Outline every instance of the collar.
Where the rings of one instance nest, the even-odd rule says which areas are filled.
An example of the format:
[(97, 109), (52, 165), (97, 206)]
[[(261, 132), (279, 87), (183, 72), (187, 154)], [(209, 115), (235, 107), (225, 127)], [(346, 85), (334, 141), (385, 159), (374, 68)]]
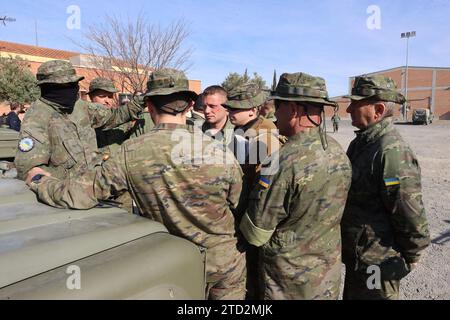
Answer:
[(154, 130), (167, 130), (171, 131), (179, 129), (183, 130), (192, 131), (193, 131), (193, 126), (184, 124), (168, 123), (162, 123), (155, 125)]
[(241, 129), (245, 132), (253, 126), (259, 119), (259, 117), (255, 117), (257, 118), (251, 120), (246, 124), (242, 126), (238, 127), (237, 125), (234, 129), (236, 131), (237, 129)]
[(358, 139), (367, 143), (369, 143), (377, 140), (388, 132), (393, 129), (392, 122), (392, 117), (387, 117), (365, 129), (361, 130), (355, 131), (357, 138)]

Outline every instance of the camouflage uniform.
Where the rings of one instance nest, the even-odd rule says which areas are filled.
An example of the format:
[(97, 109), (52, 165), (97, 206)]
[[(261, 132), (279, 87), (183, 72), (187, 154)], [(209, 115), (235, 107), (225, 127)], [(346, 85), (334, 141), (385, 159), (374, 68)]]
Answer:
[(210, 124), (205, 121), (203, 123), (201, 127), (202, 132), (216, 140), (222, 142), (225, 147), (227, 147), (233, 140), (233, 134), (234, 126), (227, 117), (227, 121), (222, 129), (223, 130), (218, 131), (215, 135), (211, 135), (209, 131), (211, 128)]
[[(245, 294), (245, 255), (237, 250), (237, 241), (233, 211), (238, 202), (242, 184), (242, 171), (232, 153), (225, 154), (221, 145), (203, 134), (199, 128), (169, 123), (163, 123), (156, 126), (150, 133), (124, 142), (119, 153), (105, 161), (99, 162), (94, 171), (88, 171), (74, 179), (59, 180), (52, 177), (43, 177), (40, 181), (31, 183), (31, 187), (43, 202), (58, 207), (89, 208), (95, 205), (98, 199), (107, 199), (115, 192), (128, 189), (143, 216), (163, 223), (171, 233), (187, 239), (202, 247), (207, 249), (206, 273), (207, 277), (207, 296), (212, 299), (243, 299)], [(188, 82), (183, 73), (169, 69), (154, 72), (149, 81), (146, 96), (167, 95), (178, 92), (188, 92), (195, 97), (194, 92), (188, 90)], [(174, 112), (179, 112), (185, 109), (170, 109)], [(167, 105), (160, 108), (173, 108)]]
[[(120, 146), (123, 142), (131, 137), (136, 137), (150, 131), (154, 126), (153, 122), (148, 112), (144, 112), (139, 115), (138, 119), (124, 123), (117, 127), (109, 130), (96, 129), (97, 144), (100, 152), (110, 154), (114, 152), (118, 152), (120, 150)], [(106, 78), (99, 77), (92, 80), (89, 86), (89, 94), (91, 94), (97, 90), (102, 90), (111, 93), (117, 93), (118, 91), (111, 80)]]
[[(347, 152), (352, 164), (353, 172), (352, 182), (342, 221), (343, 257), (347, 272), (345, 280), (344, 299), (398, 299), (400, 279), (410, 272), (410, 264), (418, 261), (422, 250), (428, 246), (430, 240), (425, 212), (422, 200), (420, 168), (416, 157), (408, 145), (393, 126), (391, 117), (387, 117), (364, 130), (356, 131), (356, 137), (351, 143)], [(392, 79), (382, 76), (373, 77), (357, 77), (350, 98), (354, 101), (366, 99), (373, 101), (389, 101), (397, 103), (404, 103), (404, 97), (396, 91), (396, 86)], [(366, 281), (373, 274), (366, 269), (372, 265), (380, 266), (381, 272), (381, 289), (368, 289)]]
[[(235, 126), (234, 131), (234, 137), (233, 141), (234, 145), (232, 149), (235, 153), (242, 168), (244, 174), (243, 179), (243, 188), (239, 205), (237, 211), (237, 219), (239, 223), (248, 205), (248, 198), (250, 191), (254, 188), (255, 180), (261, 169), (261, 164), (266, 158), (279, 149), (280, 144), (278, 137), (277, 129), (273, 122), (262, 117), (258, 117), (241, 126)], [(254, 108), (258, 109), (264, 103), (266, 96), (256, 85), (248, 84), (234, 88), (228, 95), (225, 106), (229, 109), (234, 110), (248, 110)], [(257, 273), (258, 259), (259, 261), (257, 248), (253, 246), (249, 246), (246, 251), (247, 265), (247, 299), (254, 299), (259, 297), (259, 293)]]
[[(112, 129), (104, 130), (100, 128), (96, 129), (97, 146), (98, 146), (100, 152), (104, 155), (110, 155), (113, 153), (120, 152), (120, 145), (132, 135), (137, 136), (141, 134), (145, 128), (145, 124), (149, 124), (149, 131), (153, 126), (153, 122), (146, 119), (147, 117), (150, 118), (149, 114), (144, 112), (139, 115), (139, 119), (124, 123)], [(118, 92), (111, 80), (106, 78), (99, 77), (92, 80), (89, 86), (89, 90), (88, 94), (93, 94), (97, 90), (102, 90), (113, 94)], [(117, 202), (119, 206), (125, 209), (131, 213), (133, 213), (133, 205), (131, 195), (127, 192), (111, 199)]]
[[(19, 149), (16, 154), (15, 161), (19, 178), (24, 179), (27, 172), (34, 167), (42, 167), (56, 177), (62, 177), (80, 167), (84, 167), (94, 163), (99, 156), (94, 128), (112, 128), (133, 118), (142, 111), (142, 107), (136, 100), (115, 110), (108, 109), (98, 104), (89, 103), (82, 100), (77, 100), (71, 114), (62, 111), (61, 106), (56, 103), (51, 102), (41, 97), (35, 101), (25, 115), (20, 134)], [(46, 83), (63, 84), (77, 82), (84, 78), (75, 75), (75, 70), (70, 62), (55, 60), (44, 63), (40, 66), (37, 73), (38, 85)]]
[[(127, 122), (115, 128), (107, 130), (96, 129), (97, 144), (100, 152), (109, 154), (120, 149), (120, 145), (126, 140), (128, 136), (128, 132), (132, 126), (132, 122)], [(113, 82), (109, 79), (101, 77), (97, 77), (90, 82), (88, 94), (93, 94), (97, 90), (102, 90), (111, 93), (117, 93), (118, 91), (115, 87)]]
[(204, 114), (202, 110), (204, 109), (203, 96), (204, 95), (200, 94), (197, 99), (194, 105), (194, 107), (190, 112), (190, 116), (188, 116), (187, 120), (187, 124), (192, 125), (200, 126), (200, 127), (204, 124), (205, 120), (205, 118)]
[[(276, 153), (271, 156), (279, 156), (279, 168), (271, 175), (261, 175), (257, 186), (250, 195), (249, 207), (240, 224), (241, 231), (251, 244), (261, 247), (262, 260), (261, 275), (265, 290), (263, 298), (268, 299), (338, 299), (341, 270), (341, 247), (340, 222), (351, 179), (351, 169), (349, 161), (339, 144), (329, 136), (327, 149), (322, 146), (319, 128), (315, 127), (289, 137), (287, 143)], [(313, 102), (323, 105), (334, 105), (328, 98), (324, 80), (300, 73), (282, 75), (272, 98), (279, 100)]]

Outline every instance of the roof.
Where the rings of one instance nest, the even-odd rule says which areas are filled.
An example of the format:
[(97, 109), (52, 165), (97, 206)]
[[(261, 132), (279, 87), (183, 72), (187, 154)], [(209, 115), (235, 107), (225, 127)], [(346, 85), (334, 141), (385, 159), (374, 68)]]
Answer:
[[(356, 76), (358, 76), (363, 75), (368, 75), (366, 76), (374, 75), (382, 73), (394, 71), (399, 69), (403, 69), (407, 67), (405, 66), (397, 66), (399, 67), (395, 67), (388, 69), (381, 70), (369, 73), (365, 73)], [(450, 71), (450, 67), (435, 67), (417, 66), (408, 66), (408, 69), (415, 69), (432, 70), (436, 69), (437, 70), (446, 70)], [(355, 76), (351, 76), (350, 78), (352, 78), (357, 77)]]
[(77, 52), (67, 51), (42, 47), (35, 46), (15, 43), (3, 41), (0, 41), (0, 51), (13, 53), (33, 56), (44, 57), (53, 59), (64, 60), (69, 60), (69, 58), (80, 54)]

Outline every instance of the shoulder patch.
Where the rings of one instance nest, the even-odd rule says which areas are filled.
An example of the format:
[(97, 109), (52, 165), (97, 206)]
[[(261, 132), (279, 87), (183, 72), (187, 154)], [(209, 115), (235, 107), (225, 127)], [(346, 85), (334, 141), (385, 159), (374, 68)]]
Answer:
[(18, 146), (19, 150), (23, 152), (27, 152), (33, 149), (34, 145), (34, 142), (32, 138), (26, 137), (28, 138), (22, 138), (19, 142)]
[(259, 181), (258, 182), (260, 185), (266, 189), (268, 189), (270, 185), (270, 180), (264, 177), (260, 177)]
[(385, 185), (385, 186), (389, 186), (398, 185), (400, 184), (399, 178), (386, 178), (388, 179), (384, 179)]

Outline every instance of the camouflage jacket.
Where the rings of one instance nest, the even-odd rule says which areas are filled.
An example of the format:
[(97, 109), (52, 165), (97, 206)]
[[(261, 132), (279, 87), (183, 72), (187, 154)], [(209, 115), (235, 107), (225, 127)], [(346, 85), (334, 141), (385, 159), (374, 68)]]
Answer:
[(328, 136), (328, 148), (323, 150), (318, 127), (293, 135), (279, 151), (279, 169), (271, 176), (262, 174), (257, 185), (250, 195), (249, 207), (240, 224), (241, 231), (251, 244), (262, 247), (263, 271), (265, 294), (264, 298), (273, 299), (338, 299), (341, 269), (341, 245), (340, 222), (351, 180), (351, 167), (348, 159), (339, 144)]
[(154, 126), (154, 124), (148, 112), (144, 112), (139, 115), (137, 120), (130, 121), (123, 124), (115, 128), (107, 130), (96, 129), (97, 144), (100, 152), (110, 154), (114, 152), (119, 152), (121, 144), (125, 141), (130, 138), (134, 138), (149, 132)]
[(207, 135), (218, 141), (220, 141), (226, 146), (228, 146), (231, 142), (233, 138), (233, 132), (234, 126), (227, 117), (227, 121), (222, 129), (214, 135), (211, 135), (209, 131), (211, 128), (210, 124), (203, 120), (204, 121), (201, 127), (201, 130)]
[(248, 204), (248, 195), (253, 188), (257, 177), (261, 169), (261, 165), (271, 154), (279, 149), (281, 145), (279, 138), (277, 129), (273, 122), (262, 117), (258, 117), (244, 126), (234, 128), (234, 145), (231, 147), (243, 171), (243, 190), (241, 194), (241, 199), (238, 211), (241, 218)]
[(15, 161), (19, 179), (25, 179), (26, 174), (31, 168), (43, 166), (45, 170), (57, 177), (63, 177), (74, 168), (80, 166), (86, 166), (95, 161), (99, 155), (94, 128), (112, 128), (136, 117), (142, 111), (142, 107), (134, 101), (117, 109), (109, 109), (97, 104), (89, 103), (82, 100), (77, 101), (71, 114), (62, 113), (57, 104), (45, 100), (41, 98), (34, 102), (25, 115), (20, 134), (20, 139), (31, 139), (33, 146), (29, 151), (24, 152), (19, 149), (16, 154)]
[(422, 200), (420, 168), (416, 157), (408, 145), (393, 126), (391, 118), (387, 118), (363, 131), (356, 131), (357, 136), (351, 143), (347, 153), (352, 163), (353, 173), (352, 183), (342, 221), (343, 259), (347, 266), (357, 268), (380, 264), (396, 257), (400, 257), (411, 263), (418, 261), (421, 252), (430, 242), (427, 222)]
[(194, 111), (196, 110), (191, 110), (191, 114), (190, 115), (187, 119), (187, 124), (190, 125), (196, 125), (202, 127), (205, 121), (204, 115), (202, 112)]
[(190, 240), (200, 246), (211, 249), (219, 245), (230, 244), (230, 250), (236, 250), (235, 223), (233, 212), (238, 203), (242, 184), (242, 172), (232, 153), (224, 154), (222, 146), (203, 134), (198, 127), (195, 133), (192, 126), (169, 124), (159, 124), (150, 133), (127, 141), (122, 145), (120, 153), (112, 155), (107, 161), (99, 161), (95, 169), (81, 173), (75, 178), (67, 177), (64, 181), (51, 177), (43, 177), (39, 183), (32, 183), (30, 188), (37, 193), (40, 200), (52, 206), (85, 209), (95, 206), (98, 199), (106, 199), (118, 192), (128, 189), (142, 215), (164, 224), (171, 233)]

